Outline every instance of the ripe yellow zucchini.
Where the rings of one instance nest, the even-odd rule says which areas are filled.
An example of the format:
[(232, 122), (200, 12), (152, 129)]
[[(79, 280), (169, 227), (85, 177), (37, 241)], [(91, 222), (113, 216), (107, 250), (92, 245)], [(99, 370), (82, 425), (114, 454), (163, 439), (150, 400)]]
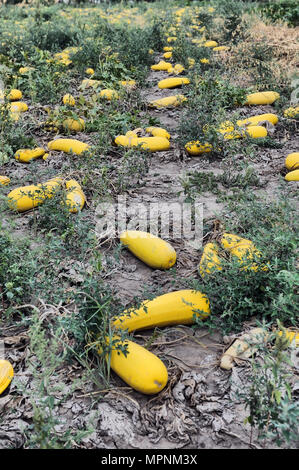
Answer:
[[(194, 322), (193, 315), (197, 316), (204, 319), (210, 315), (209, 299), (200, 292), (186, 289), (186, 290), (175, 291), (157, 297), (152, 300), (145, 300), (137, 310), (125, 310), (112, 324), (117, 328), (124, 329), (128, 329), (129, 332), (142, 329), (182, 324), (191, 324)], [(199, 309), (202, 313), (194, 312)]]
[(294, 170), (286, 174), (285, 179), (287, 181), (299, 181), (299, 169), (295, 169), (297, 170)]
[(71, 213), (76, 213), (83, 208), (86, 201), (86, 199), (83, 191), (80, 185), (76, 180), (73, 179), (71, 180), (66, 181), (67, 196), (66, 197), (66, 204), (68, 208)]
[(19, 149), (15, 154), (15, 159), (18, 161), (27, 163), (44, 155), (46, 151), (42, 148), (36, 148), (34, 149)]
[(159, 83), (158, 81), (158, 87), (161, 89), (169, 89), (179, 87), (183, 85), (191, 83), (190, 82), (190, 80), (186, 77), (172, 77), (160, 81)]
[(134, 230), (129, 230), (120, 234), (120, 240), (135, 256), (152, 268), (161, 269), (169, 269), (176, 263), (176, 252), (170, 244), (164, 240), (147, 232)]
[(160, 127), (156, 127), (152, 126), (146, 128), (146, 132), (147, 132), (151, 134), (156, 137), (164, 137), (168, 139), (168, 141), (171, 137), (169, 133), (164, 129)]
[(285, 161), (285, 165), (288, 170), (295, 170), (299, 168), (299, 152), (295, 152), (288, 154)]
[(7, 196), (8, 200), (9, 207), (19, 212), (23, 212), (31, 209), (43, 203), (46, 198), (51, 198), (54, 194), (57, 189), (61, 186), (63, 182), (62, 178), (57, 177), (50, 180), (44, 183), (36, 185), (30, 185), (22, 187), (17, 188), (11, 191)]
[(268, 121), (274, 125), (277, 124), (278, 120), (278, 116), (274, 114), (270, 113), (265, 113), (267, 114), (262, 114), (250, 117), (246, 119), (242, 120), (237, 120), (237, 124), (238, 126), (249, 125), (258, 125), (259, 122)]
[(87, 144), (75, 139), (68, 139), (60, 138), (49, 142), (48, 145), (49, 150), (53, 150), (62, 151), (68, 153), (73, 152), (71, 153), (80, 154), (87, 150), (90, 146)]
[(213, 48), (218, 46), (218, 43), (216, 41), (210, 40), (208, 42), (207, 40), (204, 44), (204, 47), (211, 47)]
[(64, 129), (67, 130), (75, 132), (81, 132), (85, 127), (85, 123), (83, 119), (82, 118), (76, 119), (68, 118), (64, 120), (62, 124)]
[(217, 270), (222, 270), (221, 262), (220, 258), (218, 255), (219, 248), (215, 242), (213, 243), (207, 243), (204, 248), (203, 252), (199, 265), (199, 271), (202, 277), (204, 278), (205, 274), (210, 274), (216, 271)]
[(9, 93), (8, 98), (10, 101), (17, 101), (22, 99), (22, 92), (20, 90), (16, 89), (12, 89)]
[(0, 395), (2, 394), (5, 389), (9, 386), (12, 380), (14, 375), (14, 371), (12, 366), (10, 362), (6, 360), (2, 359), (0, 359)]
[(249, 94), (247, 95), (246, 100), (246, 104), (251, 105), (266, 105), (271, 104), (277, 100), (280, 96), (279, 93), (271, 91), (267, 91), (265, 92), (260, 92)]
[(193, 155), (199, 155), (199, 154), (211, 152), (212, 148), (212, 145), (207, 143), (203, 144), (202, 144), (198, 141), (190, 141), (192, 142), (188, 142), (185, 146), (185, 148), (188, 154)]
[(180, 105), (184, 102), (188, 100), (187, 99), (184, 95), (174, 95), (167, 97), (163, 98), (153, 101), (149, 103), (149, 106), (157, 108), (170, 107), (176, 107)]
[(165, 151), (170, 148), (170, 144), (169, 140), (165, 137), (161, 137), (157, 136), (153, 137), (139, 137), (138, 138), (136, 134), (132, 135), (124, 135), (126, 136), (120, 135), (115, 138), (115, 143), (118, 145), (130, 148), (130, 147), (134, 147), (140, 145), (142, 149), (147, 150), (154, 152), (159, 151)]
[[(110, 360), (110, 367), (121, 379), (138, 392), (148, 395), (159, 393), (166, 386), (168, 379), (168, 374), (167, 369), (162, 361), (155, 355), (143, 347), (134, 342), (126, 339), (121, 346), (127, 346), (127, 355), (123, 354), (121, 351), (117, 350), (117, 344), (121, 341), (119, 337), (115, 336), (111, 339), (114, 343), (111, 353)], [(108, 354), (105, 360), (109, 361)], [(107, 337), (107, 341), (109, 344), (109, 340)]]
[(151, 66), (151, 69), (155, 71), (168, 71), (168, 69), (172, 67), (172, 64), (170, 63), (168, 63), (163, 60), (158, 63)]

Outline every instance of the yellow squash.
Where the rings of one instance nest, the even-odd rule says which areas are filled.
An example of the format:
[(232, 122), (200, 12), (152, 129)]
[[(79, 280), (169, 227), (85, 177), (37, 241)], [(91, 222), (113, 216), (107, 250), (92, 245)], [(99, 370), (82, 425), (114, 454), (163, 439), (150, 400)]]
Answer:
[(18, 161), (27, 163), (44, 155), (46, 151), (42, 148), (36, 148), (34, 149), (19, 149), (15, 154), (15, 159)]
[(9, 100), (12, 101), (17, 101), (22, 99), (22, 92), (20, 90), (16, 89), (12, 89), (9, 94), (8, 97)]
[(199, 265), (199, 271), (202, 277), (204, 278), (205, 274), (210, 274), (216, 271), (217, 270), (222, 270), (221, 262), (220, 258), (218, 254), (219, 249), (216, 243), (207, 243), (204, 248), (202, 256)]
[(10, 362), (6, 360), (2, 359), (0, 359), (0, 396), (10, 384), (12, 380), (14, 375), (14, 371), (12, 366)]
[(186, 77), (172, 77), (170, 78), (169, 78), (162, 80), (158, 83), (158, 87), (161, 89), (169, 89), (179, 87), (183, 85), (191, 83), (190, 82), (190, 80)]
[(90, 146), (87, 144), (75, 139), (60, 138), (49, 142), (48, 145), (49, 150), (53, 150), (62, 151), (67, 153), (71, 153), (80, 154), (88, 150)]
[(66, 181), (67, 196), (66, 197), (66, 204), (68, 208), (71, 213), (76, 213), (81, 210), (82, 210), (86, 201), (86, 198), (82, 189), (80, 185), (76, 180), (73, 179), (71, 180)]
[(294, 170), (286, 174), (285, 179), (287, 181), (299, 181), (299, 169), (295, 169), (297, 170)]
[(162, 60), (157, 64), (152, 65), (151, 68), (152, 70), (157, 71), (168, 71), (169, 68), (172, 68), (172, 64), (170, 63), (168, 63)]
[(194, 323), (194, 315), (204, 319), (210, 315), (209, 299), (200, 292), (186, 289), (186, 290), (175, 291), (157, 297), (152, 300), (145, 300), (137, 310), (126, 310), (112, 323), (116, 328), (123, 329), (127, 329), (129, 332), (142, 329), (167, 326), (181, 324), (190, 324)]
[(218, 46), (218, 43), (216, 41), (210, 40), (208, 42), (207, 40), (204, 44), (204, 47), (211, 47), (213, 48)]
[(110, 89), (104, 89), (100, 91), (100, 97), (104, 98), (108, 100), (118, 99), (119, 97), (119, 96), (116, 90)]
[(62, 124), (64, 129), (67, 130), (75, 132), (81, 132), (85, 127), (85, 123), (83, 119), (82, 118), (76, 119), (68, 118), (64, 120)]
[(115, 143), (118, 145), (130, 148), (131, 147), (135, 147), (141, 145), (142, 149), (151, 151), (152, 152), (161, 151), (165, 151), (169, 149), (170, 145), (169, 140), (165, 137), (156, 136), (150, 137), (139, 137), (135, 134), (136, 135), (124, 135), (126, 136), (120, 135), (115, 138)]
[(44, 183), (35, 185), (30, 185), (22, 187), (17, 188), (11, 191), (7, 196), (8, 200), (9, 207), (19, 212), (23, 212), (34, 208), (43, 203), (46, 198), (51, 198), (54, 194), (57, 189), (61, 186), (63, 182), (62, 178), (57, 177), (50, 180)]
[(246, 104), (251, 105), (267, 105), (271, 104), (277, 100), (280, 96), (279, 93), (272, 91), (267, 91), (265, 92), (260, 92), (254, 93), (247, 95), (246, 100)]
[[(125, 340), (121, 345), (119, 337), (115, 336), (112, 339), (114, 343), (110, 357), (110, 367), (122, 380), (135, 390), (147, 395), (152, 395), (160, 392), (166, 386), (168, 379), (168, 374), (167, 369), (162, 361), (155, 355), (143, 347), (132, 341)], [(127, 348), (127, 355), (117, 349), (118, 344)], [(107, 355), (106, 359), (109, 363), (109, 356)], [(106, 340), (109, 344), (109, 339)]]
[(0, 184), (4, 185), (8, 185), (10, 182), (10, 178), (6, 176), (0, 175)]
[(85, 73), (89, 75), (93, 75), (95, 72), (93, 68), (87, 68), (85, 71)]
[(253, 126), (248, 126), (246, 130), (246, 134), (250, 136), (252, 138), (265, 138), (267, 135), (267, 130), (266, 128), (262, 126), (252, 125)]
[(147, 132), (153, 135), (151, 136), (159, 137), (163, 137), (168, 139), (168, 141), (171, 137), (167, 130), (163, 129), (165, 128), (151, 126), (146, 128), (146, 132)]
[(249, 125), (258, 125), (259, 122), (268, 121), (274, 125), (277, 124), (278, 120), (278, 116), (274, 114), (270, 113), (265, 113), (267, 114), (262, 114), (250, 117), (246, 119), (242, 120), (237, 120), (237, 124), (238, 126)]
[(174, 95), (167, 97), (163, 98), (153, 101), (149, 103), (149, 106), (157, 108), (170, 107), (176, 107), (180, 105), (184, 102), (188, 100), (187, 99), (184, 95)]
[(138, 258), (152, 268), (161, 269), (169, 269), (176, 263), (176, 252), (170, 244), (164, 240), (147, 232), (134, 230), (129, 230), (120, 234), (120, 241)]
[(163, 56), (165, 59), (170, 59), (172, 56), (172, 52), (170, 51), (166, 52), (163, 54)]
[(212, 145), (207, 143), (203, 144), (198, 141), (189, 141), (185, 146), (185, 148), (188, 154), (193, 155), (198, 155), (203, 153), (207, 153), (212, 151)]
[(299, 152), (295, 152), (288, 154), (285, 161), (285, 165), (288, 170), (295, 170), (299, 168)]
[(253, 258), (262, 256), (259, 250), (258, 251), (252, 241), (245, 239), (233, 234), (228, 233), (224, 233), (220, 241), (224, 249), (228, 250), (228, 251), (240, 261), (240, 264), (245, 270), (250, 269), (256, 271), (260, 269), (263, 270), (268, 270), (267, 265), (259, 266), (255, 263), (252, 263)]

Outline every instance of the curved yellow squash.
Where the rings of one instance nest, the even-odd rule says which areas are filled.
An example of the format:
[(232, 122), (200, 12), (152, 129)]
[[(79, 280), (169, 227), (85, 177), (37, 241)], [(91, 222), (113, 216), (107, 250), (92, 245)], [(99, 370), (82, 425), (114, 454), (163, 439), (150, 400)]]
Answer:
[(8, 200), (9, 207), (18, 211), (19, 212), (23, 212), (31, 209), (43, 203), (46, 198), (51, 198), (54, 194), (57, 189), (61, 186), (63, 182), (62, 178), (57, 177), (50, 180), (44, 183), (36, 185), (30, 185), (22, 187), (17, 188), (11, 191), (7, 196)]
[[(195, 315), (201, 318), (207, 318), (210, 314), (209, 299), (200, 292), (186, 289), (186, 290), (175, 291), (157, 297), (152, 300), (145, 300), (137, 310), (125, 310), (112, 324), (117, 328), (126, 329), (130, 332), (136, 330), (182, 324), (190, 324), (194, 323), (193, 316)], [(195, 312), (195, 310), (199, 310), (204, 313)]]
[(219, 249), (216, 243), (207, 243), (204, 248), (202, 256), (199, 265), (199, 271), (202, 277), (204, 278), (205, 274), (210, 274), (216, 271), (217, 270), (222, 270), (220, 256), (219, 258), (218, 253)]
[(46, 151), (42, 148), (36, 148), (34, 149), (19, 149), (15, 154), (15, 159), (18, 161), (27, 163), (44, 155)]
[(8, 185), (10, 182), (10, 178), (6, 176), (0, 175), (0, 184), (4, 185)]
[(73, 179), (71, 180), (66, 181), (67, 196), (66, 197), (66, 204), (68, 208), (71, 213), (76, 213), (83, 208), (86, 201), (86, 198), (82, 189), (80, 185), (76, 180)]
[(211, 47), (213, 48), (218, 46), (218, 43), (216, 41), (210, 40), (208, 41), (207, 41), (202, 45), (205, 47)]
[(254, 93), (247, 95), (246, 100), (246, 104), (251, 105), (264, 105), (271, 104), (274, 102), (280, 97), (279, 93), (272, 91), (267, 91), (265, 92), (260, 92)]
[(12, 366), (10, 362), (6, 360), (0, 359), (0, 395), (2, 394), (5, 389), (9, 386), (12, 380), (14, 375), (14, 371)]
[(150, 133), (151, 134), (156, 137), (164, 137), (168, 139), (168, 141), (171, 137), (169, 133), (164, 129), (160, 127), (156, 127), (152, 126), (146, 128), (146, 132)]
[(184, 95), (175, 95), (156, 100), (149, 103), (149, 106), (157, 108), (170, 107), (176, 107), (180, 105), (184, 102), (188, 100), (187, 99)]
[(252, 126), (248, 126), (246, 130), (246, 134), (247, 134), (252, 138), (263, 138), (267, 136), (267, 129), (264, 127), (263, 126), (251, 125)]
[[(159, 393), (166, 386), (168, 379), (168, 374), (167, 369), (162, 361), (155, 355), (143, 347), (134, 342), (127, 340), (125, 340), (121, 346), (127, 346), (127, 355), (116, 349), (117, 348), (117, 344), (113, 347), (110, 358), (110, 367), (121, 379), (138, 392), (148, 395)], [(117, 336), (113, 336), (113, 341), (119, 339)], [(105, 360), (109, 360), (108, 354)], [(108, 338), (106, 342), (110, 342)]]
[(258, 125), (258, 123), (264, 121), (268, 121), (274, 125), (277, 124), (278, 120), (278, 116), (274, 114), (270, 113), (265, 113), (267, 114), (262, 114), (250, 117), (246, 119), (242, 120), (237, 120), (237, 124), (238, 126), (249, 125)]
[(294, 170), (286, 174), (285, 179), (287, 181), (299, 181), (299, 169), (295, 169), (297, 170)]
[(299, 152), (295, 152), (288, 154), (285, 161), (285, 165), (288, 170), (295, 170), (299, 168)]
[(191, 83), (190, 82), (190, 80), (186, 77), (172, 77), (160, 81), (159, 83), (158, 81), (158, 87), (161, 89), (166, 89), (179, 87), (183, 85)]
[(90, 146), (87, 144), (75, 139), (66, 139), (60, 138), (49, 142), (48, 145), (49, 150), (53, 150), (62, 151), (68, 153), (73, 152), (71, 153), (80, 154), (87, 150)]
[(164, 240), (147, 232), (134, 230), (129, 230), (122, 233), (120, 237), (121, 242), (138, 258), (152, 268), (161, 269), (169, 269), (176, 263), (176, 252), (170, 244)]
[(198, 155), (203, 153), (207, 153), (212, 151), (212, 145), (207, 143), (203, 144), (202, 144), (198, 141), (190, 141), (192, 142), (188, 142), (185, 146), (185, 148), (188, 154), (193, 155)]

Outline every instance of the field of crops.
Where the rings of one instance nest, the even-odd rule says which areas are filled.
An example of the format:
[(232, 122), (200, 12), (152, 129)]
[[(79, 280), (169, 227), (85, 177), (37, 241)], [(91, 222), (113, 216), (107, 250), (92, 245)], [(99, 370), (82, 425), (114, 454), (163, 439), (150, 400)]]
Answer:
[(0, 5), (0, 449), (251, 449), (296, 448), (299, 442), (298, 369), (298, 214), (299, 142), (298, 8), (293, 0), (267, 2), (215, 1), (87, 2), (69, 4), (43, 0)]

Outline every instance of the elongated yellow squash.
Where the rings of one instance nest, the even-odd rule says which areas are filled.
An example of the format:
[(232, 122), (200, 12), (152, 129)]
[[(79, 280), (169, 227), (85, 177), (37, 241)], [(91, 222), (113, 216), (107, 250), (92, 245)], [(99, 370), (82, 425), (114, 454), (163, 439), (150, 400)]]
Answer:
[(14, 371), (12, 366), (10, 362), (6, 360), (2, 359), (0, 359), (0, 396), (6, 388), (9, 386), (12, 380), (14, 375)]
[(19, 212), (23, 212), (34, 208), (43, 203), (46, 198), (51, 198), (54, 194), (57, 189), (62, 185), (63, 179), (59, 177), (50, 180), (44, 183), (36, 185), (30, 185), (22, 187), (17, 188), (11, 191), (7, 196), (8, 200), (8, 204), (10, 208), (18, 211)]
[(170, 51), (168, 51), (164, 53), (163, 56), (165, 59), (170, 59), (172, 56), (172, 52)]
[[(145, 300), (137, 310), (126, 310), (112, 323), (116, 328), (127, 329), (129, 332), (142, 329), (167, 326), (181, 324), (190, 324), (194, 323), (193, 315), (204, 319), (210, 315), (210, 308), (208, 298), (200, 292), (186, 289), (186, 290), (175, 291), (157, 297), (152, 300)], [(201, 313), (195, 311), (201, 311)]]
[(184, 95), (174, 95), (167, 97), (163, 98), (153, 101), (149, 103), (149, 106), (157, 108), (170, 107), (176, 107), (180, 105), (184, 102), (188, 100), (187, 99)]
[(167, 78), (158, 82), (158, 87), (161, 89), (169, 89), (179, 87), (183, 85), (191, 83), (190, 82), (190, 80), (186, 77), (170, 77), (172, 78)]
[(168, 141), (171, 137), (167, 130), (163, 129), (165, 128), (151, 126), (146, 128), (146, 132), (150, 133), (151, 134), (156, 137), (163, 137), (168, 139)]
[(135, 230), (128, 230), (120, 234), (120, 241), (138, 258), (152, 268), (161, 269), (169, 269), (176, 263), (176, 252), (170, 244), (164, 240), (147, 232)]
[(204, 47), (211, 47), (213, 48), (218, 46), (218, 43), (216, 41), (210, 40), (208, 42), (207, 40), (204, 44)]
[(258, 125), (259, 122), (268, 121), (274, 125), (277, 124), (278, 120), (278, 116), (274, 114), (270, 113), (265, 113), (267, 114), (262, 114), (250, 117), (243, 120), (237, 120), (237, 124), (238, 126), (249, 125)]
[(247, 95), (246, 100), (246, 104), (249, 105), (266, 105), (271, 104), (277, 100), (280, 96), (280, 94), (276, 92), (272, 91), (268, 91), (264, 92), (260, 92), (249, 94)]
[(246, 134), (247, 134), (252, 138), (263, 138), (267, 136), (267, 129), (263, 126), (251, 125), (246, 128)]
[(199, 271), (202, 277), (203, 277), (207, 274), (211, 274), (217, 270), (222, 270), (221, 261), (219, 256), (218, 255), (219, 248), (217, 244), (215, 242), (213, 243), (207, 243), (204, 248), (203, 252), (199, 265)]
[(23, 112), (27, 111), (28, 110), (28, 106), (25, 102), (19, 101), (15, 101), (10, 104), (10, 109), (12, 113)]
[(288, 154), (285, 160), (285, 165), (288, 170), (295, 170), (299, 168), (299, 152), (295, 152)]
[(81, 132), (85, 127), (85, 123), (83, 119), (82, 118), (76, 119), (68, 118), (64, 120), (62, 124), (65, 130), (67, 130), (75, 132)]
[(297, 170), (294, 170), (290, 172), (285, 175), (285, 180), (288, 181), (299, 181), (299, 169), (295, 169)]
[(38, 147), (39, 148), (31, 149), (19, 149), (15, 154), (15, 159), (18, 161), (27, 163), (44, 155), (46, 151), (42, 148)]
[(151, 69), (155, 71), (168, 71), (168, 69), (172, 67), (172, 64), (170, 63), (168, 63), (162, 60), (158, 63), (151, 66)]
[(115, 138), (115, 143), (118, 145), (130, 148), (130, 147), (134, 147), (140, 145), (142, 149), (147, 150), (154, 152), (159, 151), (165, 151), (170, 148), (170, 144), (169, 140), (165, 137), (154, 136), (152, 137), (137, 137), (137, 135), (125, 135), (127, 136), (120, 135)]
[(49, 142), (48, 145), (49, 150), (53, 150), (62, 151), (67, 153), (71, 153), (80, 154), (89, 149), (89, 145), (80, 141), (76, 139), (59, 138), (59, 139), (54, 140)]
[(229, 47), (227, 46), (215, 46), (217, 47), (213, 47), (213, 51), (222, 51), (229, 50)]
[(4, 185), (8, 185), (10, 182), (10, 178), (6, 176), (0, 175), (0, 184)]
[(212, 145), (208, 143), (203, 144), (198, 141), (189, 141), (185, 146), (185, 148), (188, 154), (193, 155), (198, 155), (203, 153), (207, 153), (212, 151)]
[(66, 204), (68, 208), (71, 213), (76, 213), (81, 210), (83, 208), (86, 201), (86, 198), (82, 189), (80, 185), (76, 180), (72, 179), (67, 181), (66, 180), (65, 186), (66, 184), (67, 193), (66, 200)]
[[(143, 347), (132, 341), (126, 340), (121, 343), (119, 336), (114, 336), (112, 340), (114, 344), (111, 352), (110, 361), (110, 367), (122, 380), (135, 390), (147, 395), (151, 395), (159, 393), (166, 386), (168, 379), (168, 374), (167, 369), (162, 361), (155, 355)], [(119, 345), (127, 348), (127, 355), (117, 349), (118, 344)], [(109, 361), (108, 354), (105, 360)], [(109, 343), (109, 339), (107, 339), (108, 345)]]

